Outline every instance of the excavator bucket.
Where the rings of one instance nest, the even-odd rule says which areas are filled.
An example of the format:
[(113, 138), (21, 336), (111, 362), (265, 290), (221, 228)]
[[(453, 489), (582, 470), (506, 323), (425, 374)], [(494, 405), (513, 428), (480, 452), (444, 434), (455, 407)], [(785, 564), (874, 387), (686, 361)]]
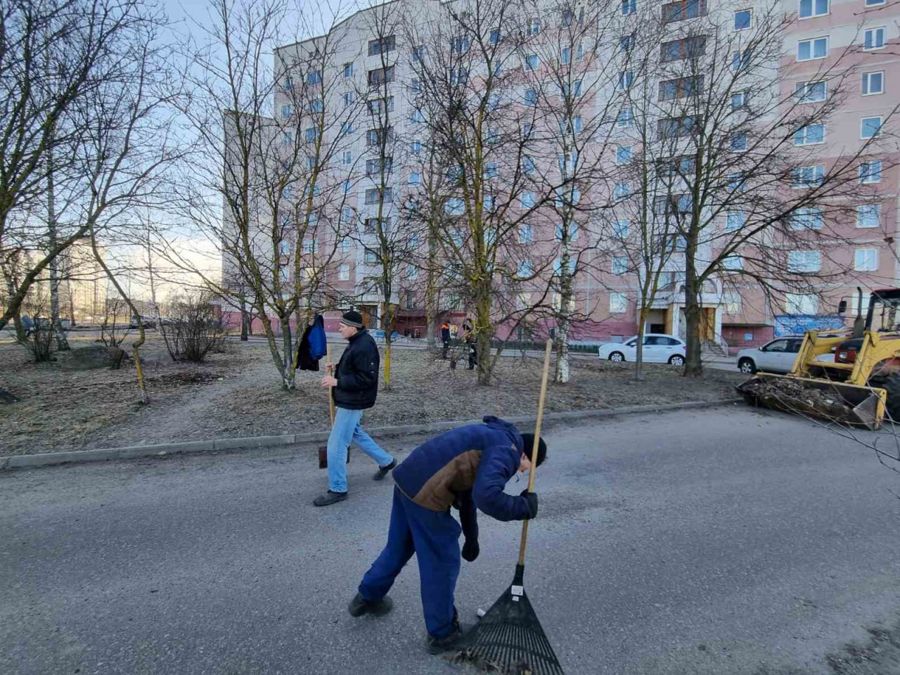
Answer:
[(886, 390), (879, 388), (862, 386), (827, 380), (796, 377), (759, 372), (749, 380), (739, 385), (737, 390), (749, 404), (818, 418), (847, 425), (862, 426), (875, 430), (881, 426), (885, 414)]

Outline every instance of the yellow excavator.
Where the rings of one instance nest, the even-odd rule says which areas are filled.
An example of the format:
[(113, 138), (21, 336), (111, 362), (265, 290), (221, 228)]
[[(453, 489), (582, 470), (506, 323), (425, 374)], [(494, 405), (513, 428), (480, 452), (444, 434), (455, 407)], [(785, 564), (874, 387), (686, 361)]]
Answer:
[[(852, 329), (840, 330), (807, 331), (790, 373), (781, 375), (760, 372), (737, 388), (748, 403), (824, 419), (840, 423), (877, 429), (883, 424), (886, 417), (900, 425), (900, 299), (900, 289), (877, 289), (871, 293), (866, 315), (862, 317), (862, 292), (859, 288), (859, 309)], [(838, 314), (846, 312), (846, 300), (841, 300)]]

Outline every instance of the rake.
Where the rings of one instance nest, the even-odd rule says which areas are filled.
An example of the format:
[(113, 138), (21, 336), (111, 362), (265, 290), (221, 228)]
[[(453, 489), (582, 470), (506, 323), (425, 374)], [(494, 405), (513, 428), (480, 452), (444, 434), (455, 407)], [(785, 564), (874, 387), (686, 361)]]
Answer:
[[(319, 469), (327, 469), (327, 446), (319, 446), (318, 451)], [(328, 395), (330, 423), (333, 428), (336, 413), (334, 401), (331, 388), (328, 388)], [(331, 362), (331, 345), (326, 343), (326, 374), (333, 375), (333, 365)], [(348, 446), (347, 453), (347, 464), (350, 460), (350, 450)]]
[[(481, 618), (478, 624), (464, 637), (459, 649), (450, 659), (457, 663), (470, 663), (484, 671), (524, 675), (560, 675), (564, 673), (524, 589), (524, 570), (529, 520), (523, 520), (518, 560), (512, 584)], [(532, 461), (528, 489), (533, 492), (537, 468), (537, 457), (547, 385), (552, 341), (548, 339), (546, 344), (538, 409), (531, 457)]]

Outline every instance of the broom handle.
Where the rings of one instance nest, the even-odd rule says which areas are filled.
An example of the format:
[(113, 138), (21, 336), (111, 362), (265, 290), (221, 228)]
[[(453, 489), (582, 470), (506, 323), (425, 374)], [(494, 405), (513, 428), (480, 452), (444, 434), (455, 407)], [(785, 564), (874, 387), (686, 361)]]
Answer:
[[(548, 383), (549, 368), (552, 346), (552, 339), (547, 339), (545, 349), (541, 385), (534, 435), (534, 441), (531, 453), (531, 465), (528, 488), (529, 493), (533, 491), (536, 478), (538, 452), (544, 407)], [(529, 522), (526, 518), (522, 524), (522, 529), (518, 561), (517, 576), (524, 567)]]
[[(335, 406), (332, 388), (328, 388), (328, 393), (329, 413), (331, 426), (333, 427), (335, 419)], [(328, 375), (332, 375), (331, 350), (330, 344), (326, 343), (326, 370)]]

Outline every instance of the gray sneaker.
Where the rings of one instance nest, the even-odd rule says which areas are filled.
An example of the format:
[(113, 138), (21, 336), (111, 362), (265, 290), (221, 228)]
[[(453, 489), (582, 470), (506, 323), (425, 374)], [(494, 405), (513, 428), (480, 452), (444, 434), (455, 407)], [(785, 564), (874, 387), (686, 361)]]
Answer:
[(396, 460), (392, 460), (388, 465), (383, 467), (379, 467), (375, 474), (373, 476), (373, 480), (380, 481), (384, 479), (396, 466)]
[(380, 600), (374, 602), (366, 600), (360, 593), (357, 593), (348, 606), (349, 613), (354, 617), (359, 617), (365, 614), (370, 613), (376, 616), (382, 616), (388, 613), (393, 607), (393, 603), (391, 599), (386, 596)]
[(327, 493), (318, 497), (313, 501), (313, 505), (319, 507), (330, 505), (347, 499), (348, 493), (346, 492), (334, 492), (330, 490)]

